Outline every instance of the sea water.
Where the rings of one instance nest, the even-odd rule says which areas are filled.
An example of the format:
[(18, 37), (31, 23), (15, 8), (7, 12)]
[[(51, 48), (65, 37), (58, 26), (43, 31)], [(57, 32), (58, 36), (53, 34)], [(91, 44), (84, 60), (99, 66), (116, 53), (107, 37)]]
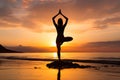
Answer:
[[(21, 60), (23, 59), (22, 58), (26, 58), (49, 59), (57, 59), (57, 54), (53, 52), (45, 53), (45, 52), (43, 53), (0, 53), (0, 80), (108, 80), (106, 79), (113, 80), (120, 80), (120, 66), (118, 65), (116, 66), (110, 65), (111, 67), (101, 67), (101, 66), (104, 66), (104, 64), (89, 64), (92, 65), (97, 65), (95, 66), (100, 67), (102, 68), (99, 69), (89, 68), (84, 69), (76, 68), (57, 70), (59, 69), (50, 69), (46, 67), (46, 64), (50, 63), (52, 61), (43, 61)], [(62, 59), (66, 59), (89, 60), (105, 60), (120, 61), (120, 53), (114, 52), (109, 53), (101, 52), (93, 52), (95, 53), (89, 52), (72, 52), (68, 53), (64, 52), (61, 54)], [(21, 59), (6, 59), (6, 57), (17, 57), (21, 58)], [(84, 64), (86, 65), (90, 63), (78, 63), (80, 64)]]

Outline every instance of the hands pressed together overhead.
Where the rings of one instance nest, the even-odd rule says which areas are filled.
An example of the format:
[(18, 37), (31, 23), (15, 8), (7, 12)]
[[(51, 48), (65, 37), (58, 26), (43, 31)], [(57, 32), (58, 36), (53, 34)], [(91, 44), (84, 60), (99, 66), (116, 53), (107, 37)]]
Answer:
[(66, 16), (65, 17), (61, 11), (61, 9), (59, 9), (59, 13), (58, 11), (57, 15), (56, 15), (52, 18), (58, 17), (56, 16), (61, 15), (65, 18), (68, 19)]

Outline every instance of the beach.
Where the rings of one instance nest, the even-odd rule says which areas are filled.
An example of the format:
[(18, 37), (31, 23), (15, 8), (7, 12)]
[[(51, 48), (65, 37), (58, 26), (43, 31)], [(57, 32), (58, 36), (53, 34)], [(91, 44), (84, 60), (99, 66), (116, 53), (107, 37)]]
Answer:
[(0, 80), (120, 80), (120, 22), (120, 0), (0, 0)]
[[(71, 60), (75, 63), (82, 65), (88, 65), (93, 66), (95, 67), (87, 68), (77, 68), (59, 69), (52, 69), (47, 67), (46, 64), (50, 63), (55, 60), (57, 59), (56, 53), (52, 53), (53, 52), (49, 53), (12, 53), (1, 53), (0, 56), (0, 79), (3, 80), (108, 80), (106, 79), (113, 80), (119, 80), (120, 78), (120, 65), (115, 63), (120, 61), (120, 53), (102, 53), (104, 52), (99, 53), (95, 52), (97, 53), (83, 52), (85, 53), (80, 52), (68, 53), (62, 53), (62, 59), (70, 61)], [(101, 61), (103, 62), (100, 62)]]

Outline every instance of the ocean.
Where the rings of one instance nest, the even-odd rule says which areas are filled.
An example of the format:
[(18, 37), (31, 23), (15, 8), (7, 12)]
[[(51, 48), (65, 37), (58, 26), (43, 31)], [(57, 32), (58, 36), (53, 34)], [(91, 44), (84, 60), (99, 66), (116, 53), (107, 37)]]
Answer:
[[(61, 69), (62, 70), (56, 69), (52, 69), (47, 67), (46, 64), (47, 64), (53, 61), (50, 60), (54, 60), (57, 59), (57, 54), (53, 52), (44, 53), (46, 52), (42, 53), (0, 53), (0, 80), (108, 80), (106, 79), (113, 80), (120, 80), (120, 65), (118, 64), (116, 64), (116, 62), (120, 62), (120, 52), (83, 52), (65, 52), (61, 53), (61, 58), (64, 59), (74, 60), (78, 60), (78, 61), (74, 63), (77, 63), (81, 65), (91, 65), (96, 67), (94, 68), (84, 68), (86, 69), (81, 68), (77, 68)], [(104, 61), (102, 63), (98, 62), (99, 63), (94, 62), (94, 61), (98, 61), (96, 60), (102, 60)], [(79, 60), (86, 60), (89, 62), (82, 62)], [(88, 60), (94, 60), (91, 62)], [(108, 63), (104, 62), (105, 61), (109, 62)], [(112, 63), (114, 62), (115, 64)]]

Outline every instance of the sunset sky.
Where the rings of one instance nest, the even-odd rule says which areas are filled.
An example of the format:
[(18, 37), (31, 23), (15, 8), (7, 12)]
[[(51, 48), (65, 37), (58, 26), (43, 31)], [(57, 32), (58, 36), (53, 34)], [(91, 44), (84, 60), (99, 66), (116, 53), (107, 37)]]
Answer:
[(66, 15), (69, 19), (68, 23), (65, 30), (65, 36), (71, 36), (74, 38), (73, 41), (64, 44), (63, 46), (79, 46), (86, 43), (91, 42), (99, 42), (120, 41), (120, 0), (0, 0), (0, 44), (2, 44), (8, 46), (13, 46), (22, 45), (26, 46), (43, 47), (48, 47), (55, 46), (55, 42), (56, 36), (57, 34), (54, 26), (52, 22), (52, 17), (56, 14), (60, 8), (65, 16)]

